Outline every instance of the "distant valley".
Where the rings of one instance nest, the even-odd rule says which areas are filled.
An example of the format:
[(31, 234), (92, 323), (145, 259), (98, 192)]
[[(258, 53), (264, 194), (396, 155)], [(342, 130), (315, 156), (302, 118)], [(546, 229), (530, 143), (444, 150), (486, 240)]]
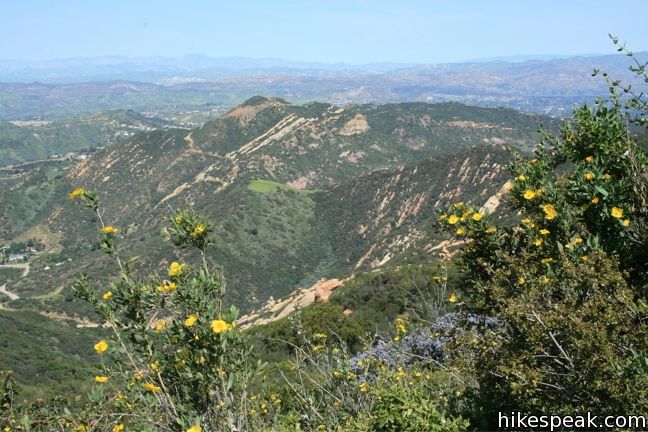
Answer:
[[(427, 65), (397, 65), (391, 64), (356, 66), (315, 64), (247, 59), (224, 60), (196, 57), (134, 61), (126, 58), (97, 60), (72, 60), (19, 65), (9, 62), (0, 63), (0, 120), (50, 120), (84, 116), (110, 109), (128, 109), (141, 112), (148, 111), (161, 118), (183, 117), (192, 114), (204, 120), (228, 110), (254, 95), (275, 96), (297, 103), (320, 101), (338, 105), (416, 101), (435, 103), (450, 101), (486, 106), (504, 106), (524, 111), (556, 116), (569, 116), (573, 108), (583, 103), (590, 103), (608, 90), (603, 78), (591, 76), (593, 68), (597, 67), (622, 80), (632, 80), (624, 56), (606, 55), (533, 60), (520, 62), (492, 61)], [(638, 58), (644, 58), (647, 53), (640, 53)]]

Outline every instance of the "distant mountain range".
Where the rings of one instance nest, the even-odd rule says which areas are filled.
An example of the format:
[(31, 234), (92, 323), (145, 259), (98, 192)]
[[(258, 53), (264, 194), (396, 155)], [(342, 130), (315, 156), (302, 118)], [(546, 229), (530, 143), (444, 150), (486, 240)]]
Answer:
[[(592, 77), (592, 69), (599, 68), (617, 79), (632, 82), (633, 76), (627, 69), (631, 59), (621, 55), (610, 55), (544, 59), (527, 59), (523, 58), (426, 65), (390, 64), (351, 65), (295, 62), (277, 59), (219, 58), (191, 56), (175, 59), (160, 58), (132, 59), (119, 57), (25, 62), (0, 61), (0, 120), (43, 120), (64, 119), (111, 109), (128, 109), (172, 116), (183, 113), (230, 109), (253, 95), (277, 96), (296, 103), (323, 101), (338, 105), (419, 101), (426, 102), (441, 102), (452, 101), (485, 106), (505, 106), (524, 111), (557, 116), (569, 116), (574, 107), (607, 94), (607, 85), (601, 77)], [(648, 53), (638, 53), (639, 60), (648, 59)]]
[[(108, 81), (119, 80), (152, 82), (175, 78), (212, 79), (222, 76), (248, 74), (277, 75), (287, 74), (302, 75), (317, 75), (405, 73), (418, 70), (434, 71), (460, 70), (475, 64), (488, 68), (489, 62), (513, 68), (518, 63), (529, 62), (535, 64), (542, 62), (560, 63), (565, 61), (583, 63), (594, 65), (608, 64), (611, 60), (613, 64), (623, 63), (618, 55), (602, 55), (592, 54), (577, 56), (555, 55), (524, 55), (477, 59), (462, 62), (433, 64), (413, 63), (393, 63), (387, 62), (363, 64), (332, 63), (295, 61), (274, 58), (222, 57), (218, 58), (196, 54), (179, 57), (156, 57), (134, 58), (121, 56), (76, 58), (45, 60), (0, 60), (0, 82), (26, 82), (65, 83), (87, 81)], [(638, 53), (641, 57), (647, 53)]]

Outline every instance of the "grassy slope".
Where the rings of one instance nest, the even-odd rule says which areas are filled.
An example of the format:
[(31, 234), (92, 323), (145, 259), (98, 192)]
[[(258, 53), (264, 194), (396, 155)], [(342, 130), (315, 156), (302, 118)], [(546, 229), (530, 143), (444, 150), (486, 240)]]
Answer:
[(18, 313), (0, 310), (0, 353), (0, 369), (10, 369), (14, 371), (20, 383), (25, 386), (25, 394), (37, 395), (45, 392), (52, 395), (63, 394), (71, 395), (79, 394), (86, 385), (92, 382), (92, 368), (97, 360), (92, 350), (92, 345), (99, 335), (98, 331), (90, 329), (78, 329), (49, 319), (33, 312), (22, 311)]

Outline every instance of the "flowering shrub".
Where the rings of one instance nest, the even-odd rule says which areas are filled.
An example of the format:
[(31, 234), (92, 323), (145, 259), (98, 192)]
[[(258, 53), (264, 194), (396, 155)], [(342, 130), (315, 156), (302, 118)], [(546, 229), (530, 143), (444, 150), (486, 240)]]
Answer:
[(199, 252), (202, 261), (194, 265), (186, 262), (172, 261), (158, 273), (143, 278), (135, 276), (131, 269), (132, 261), (124, 262), (119, 252), (118, 239), (119, 228), (106, 224), (101, 213), (97, 194), (79, 188), (69, 195), (96, 213), (99, 227), (101, 249), (116, 260), (119, 276), (111, 283), (95, 282), (90, 275), (82, 275), (73, 286), (77, 296), (90, 302), (112, 331), (111, 337), (97, 341), (93, 348), (102, 361), (102, 367), (94, 378), (95, 384), (84, 418), (73, 419), (79, 430), (195, 431), (224, 429), (245, 430), (250, 428), (247, 394), (249, 383), (264, 371), (263, 364), (250, 362), (250, 342), (236, 327), (238, 312), (235, 307), (223, 309), (224, 280), (221, 273), (209, 267), (206, 256), (213, 224), (205, 218), (190, 211), (179, 211), (171, 217), (168, 231), (174, 244), (180, 248), (193, 248)]
[[(461, 378), (449, 371), (440, 367), (437, 358), (426, 356), (428, 352), (437, 356), (436, 346), (428, 351), (436, 337), (429, 333), (425, 337), (417, 330), (412, 336), (404, 319), (399, 317), (394, 322), (394, 336), (390, 342), (381, 343), (375, 348), (352, 357), (334, 339), (323, 333), (315, 334), (312, 343), (296, 349), (296, 355), (289, 363), (288, 372), (283, 374), (291, 396), (285, 407), (285, 414), (278, 424), (283, 426), (286, 419), (297, 419), (301, 430), (344, 431), (464, 431), (469, 423), (457, 413), (458, 400), (462, 393)], [(439, 324), (439, 329), (451, 331), (450, 317)], [(389, 356), (398, 353), (396, 357)]]
[(514, 178), (508, 203), (520, 216), (520, 222), (509, 227), (496, 226), (486, 214), (460, 203), (440, 216), (440, 223), (448, 231), (467, 240), (461, 257), (467, 294), (466, 307), (496, 318), (502, 326), (485, 339), (468, 335), (455, 341), (450, 350), (473, 347), (454, 356), (454, 361), (470, 376), (474, 371), (482, 426), (492, 428), (497, 411), (518, 410), (525, 412), (573, 413), (587, 410), (610, 413), (646, 412), (648, 401), (643, 390), (648, 384), (645, 365), (648, 351), (648, 300), (646, 292), (648, 264), (645, 251), (648, 244), (648, 196), (646, 192), (648, 159), (629, 136), (619, 104), (606, 105), (601, 102), (595, 109), (583, 107), (575, 111), (574, 120), (565, 123), (558, 136), (546, 134), (531, 159), (518, 155), (510, 167)]

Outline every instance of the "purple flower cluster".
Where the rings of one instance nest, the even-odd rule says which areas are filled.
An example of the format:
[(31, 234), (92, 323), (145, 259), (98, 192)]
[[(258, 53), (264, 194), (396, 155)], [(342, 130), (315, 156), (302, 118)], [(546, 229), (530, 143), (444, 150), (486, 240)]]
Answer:
[(350, 369), (359, 375), (364, 369), (357, 364), (365, 364), (371, 361), (382, 362), (390, 367), (402, 366), (407, 367), (415, 363), (442, 363), (445, 357), (445, 346), (453, 338), (467, 331), (474, 331), (481, 332), (498, 328), (498, 323), (494, 318), (472, 314), (452, 312), (442, 316), (428, 328), (418, 329), (405, 336), (399, 342), (381, 340), (372, 348), (353, 357), (350, 362)]

